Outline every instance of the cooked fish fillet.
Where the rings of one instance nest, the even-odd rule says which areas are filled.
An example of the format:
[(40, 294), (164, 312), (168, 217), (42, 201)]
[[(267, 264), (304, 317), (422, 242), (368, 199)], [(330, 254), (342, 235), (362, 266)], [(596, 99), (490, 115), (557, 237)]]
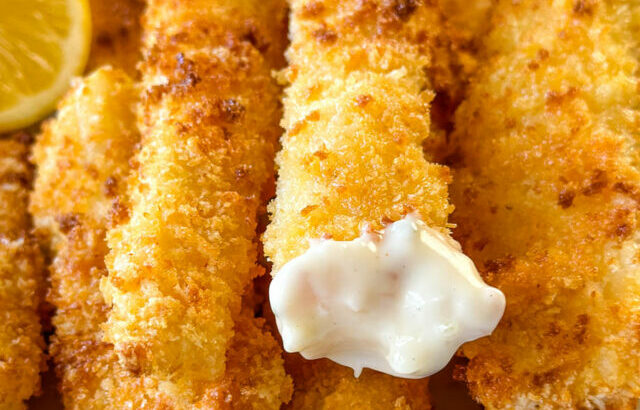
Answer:
[(241, 299), (254, 277), (263, 272), (256, 264), (256, 220), (266, 186), (273, 177), (274, 146), (279, 134), (279, 90), (271, 77), (271, 70), (279, 66), (285, 42), (285, 7), (281, 1), (196, 1), (150, 0), (144, 19), (144, 61), (141, 66), (143, 92), (139, 115), (142, 140), (129, 190), (128, 221), (109, 233), (108, 280), (103, 280), (103, 294), (112, 307), (105, 328), (105, 340), (113, 344), (121, 361), (130, 370), (174, 386), (181, 397), (197, 406), (213, 407), (212, 403), (239, 408), (277, 408), (290, 397), (291, 381), (285, 373), (276, 342), (251, 313), (241, 313)]
[(31, 222), (26, 210), (28, 194), (32, 173), (27, 161), (28, 147), (21, 134), (0, 140), (0, 409), (25, 409), (24, 401), (40, 390), (40, 372), (45, 364), (43, 352), (44, 344), (40, 334), (39, 316), (37, 312), (43, 294), (42, 257), (36, 244), (29, 234)]
[(640, 49), (640, 1), (595, 1), (505, 0), (496, 4), (489, 34), (485, 37), (479, 70), (470, 87), (467, 99), (457, 113), (455, 139), (461, 158), (452, 189), (458, 238), (492, 285), (506, 293), (507, 307), (503, 320), (492, 336), (464, 346), (463, 352), (470, 360), (465, 374), (473, 395), (488, 408), (591, 408), (634, 409), (640, 394), (640, 283), (638, 211), (640, 185), (638, 142), (640, 123), (639, 63)]
[(132, 76), (136, 76), (136, 66), (140, 58), (140, 45), (141, 35), (140, 18), (145, 4), (144, 0), (90, 0), (92, 23), (92, 39), (91, 50), (86, 70), (88, 72), (107, 64), (123, 70)]
[[(426, 2), (410, 1), (298, 1), (291, 1), (291, 46), (288, 52), (290, 65), (283, 75), (290, 83), (284, 101), (285, 111), (283, 125), (286, 130), (277, 159), (279, 174), (276, 198), (269, 208), (274, 216), (264, 236), (265, 253), (272, 261), (275, 275), (285, 263), (304, 252), (312, 238), (355, 239), (363, 228), (378, 229), (414, 211), (428, 224), (446, 231), (448, 215), (452, 209), (447, 198), (448, 169), (425, 161), (421, 147), (424, 139), (429, 137), (430, 117), (429, 107), (438, 78), (447, 77), (448, 64), (439, 61), (442, 26), (439, 9)], [(427, 380), (409, 381), (370, 371), (355, 379), (351, 370), (327, 361), (292, 360), (290, 368), (294, 376), (295, 392), (291, 408), (429, 408)]]

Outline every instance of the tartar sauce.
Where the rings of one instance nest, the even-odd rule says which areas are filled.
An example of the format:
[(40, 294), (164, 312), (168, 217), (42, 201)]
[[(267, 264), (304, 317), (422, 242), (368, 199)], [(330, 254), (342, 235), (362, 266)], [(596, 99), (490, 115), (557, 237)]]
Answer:
[(488, 335), (495, 329), (504, 311), (505, 298), (502, 292), (484, 283), (471, 260), (463, 254), (459, 244), (447, 235), (429, 227), (414, 216), (410, 215), (390, 225), (380, 233), (365, 233), (353, 241), (313, 240), (306, 252), (285, 264), (275, 276), (270, 287), (270, 300), (286, 352), (299, 352), (307, 359), (328, 358), (340, 364), (353, 368), (356, 376), (366, 367), (399, 377), (420, 378), (433, 374), (443, 368), (463, 343)]

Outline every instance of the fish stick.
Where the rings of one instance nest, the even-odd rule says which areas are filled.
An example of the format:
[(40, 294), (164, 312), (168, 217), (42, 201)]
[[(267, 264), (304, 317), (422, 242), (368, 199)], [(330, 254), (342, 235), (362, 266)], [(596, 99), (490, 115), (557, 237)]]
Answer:
[(281, 1), (186, 1), (150, 0), (144, 18), (144, 60), (141, 66), (143, 92), (139, 112), (139, 124), (142, 134), (141, 149), (135, 160), (138, 165), (130, 180), (128, 221), (109, 233), (108, 278), (102, 282), (102, 291), (111, 308), (105, 328), (105, 340), (113, 344), (122, 364), (135, 373), (159, 379), (171, 386), (188, 402), (204, 406), (218, 403), (238, 407), (277, 408), (290, 397), (291, 381), (285, 373), (277, 344), (259, 321), (253, 321), (253, 312), (242, 309), (242, 296), (262, 270), (256, 263), (256, 215), (264, 200), (265, 189), (273, 178), (273, 150), (279, 134), (279, 90), (270, 73), (282, 63), (285, 38), (285, 7)]
[[(60, 105), (57, 119), (47, 124), (34, 149), (34, 159), (39, 168), (31, 204), (40, 233), (53, 243), (54, 256), (51, 268), (52, 288), (48, 300), (58, 309), (52, 321), (56, 329), (50, 349), (60, 381), (60, 391), (66, 408), (89, 409), (121, 408), (131, 406), (142, 408), (161, 406), (173, 408), (189, 408), (193, 403), (187, 401), (171, 387), (151, 377), (139, 377), (121, 365), (111, 345), (102, 341), (102, 330), (108, 311), (99, 289), (99, 281), (106, 273), (104, 258), (107, 252), (106, 233), (109, 227), (125, 217), (126, 177), (129, 171), (129, 160), (139, 139), (135, 122), (136, 90), (123, 72), (109, 68), (102, 68), (76, 84), (74, 89)], [(263, 336), (261, 321), (254, 319), (253, 314), (245, 309), (234, 344), (240, 346), (229, 359), (234, 369), (261, 367), (260, 356), (253, 358), (258, 347), (248, 347), (260, 340), (259, 347), (277, 355), (278, 348), (274, 340)], [(244, 402), (254, 403), (257, 388), (272, 381), (249, 381), (236, 371), (227, 377), (227, 384)]]
[[(273, 263), (274, 284), (284, 266), (309, 248), (309, 241), (322, 238), (348, 242), (357, 238), (362, 229), (379, 230), (413, 212), (429, 225), (446, 232), (448, 215), (453, 210), (448, 201), (448, 168), (426, 162), (420, 144), (429, 136), (430, 118), (429, 108), (438, 71), (449, 69), (438, 60), (439, 31), (443, 29), (439, 9), (423, 1), (321, 1), (293, 0), (291, 4), (290, 35), (292, 42), (287, 55), (290, 65), (282, 76), (291, 84), (286, 90), (283, 125), (286, 130), (277, 159), (279, 174), (276, 199), (270, 205), (272, 220), (264, 235), (265, 253)], [(429, 409), (428, 380), (405, 380), (366, 369), (357, 379), (351, 370), (324, 359), (308, 362), (292, 356), (287, 364), (294, 378), (295, 392), (290, 409), (314, 408)]]
[(90, 4), (92, 23), (92, 39), (89, 60), (85, 71), (90, 72), (104, 65), (109, 65), (123, 70), (134, 79), (137, 75), (136, 68), (137, 63), (140, 59), (140, 47), (141, 33), (140, 18), (145, 4), (143, 0), (91, 0)]
[(457, 113), (454, 141), (459, 151), (451, 197), (457, 208), (454, 218), (459, 227), (456, 234), (489, 282), (506, 293), (507, 307), (503, 320), (492, 336), (464, 346), (463, 353), (469, 360), (465, 375), (473, 396), (489, 409), (506, 408), (570, 409), (577, 408), (635, 409), (640, 393), (640, 271), (637, 256), (639, 239), (638, 212), (640, 185), (637, 144), (640, 121), (639, 67), (640, 1), (498, 1), (480, 56), (481, 66), (470, 86), (467, 98)]
[(73, 88), (59, 105), (56, 118), (43, 124), (43, 130), (34, 147), (32, 158), (37, 167), (37, 174), (30, 202), (30, 208), (37, 231), (51, 250), (52, 262), (50, 267), (51, 287), (47, 300), (57, 309), (52, 321), (56, 331), (51, 339), (50, 352), (53, 358), (63, 402), (66, 408), (81, 409), (122, 408), (128, 405), (139, 407), (147, 400), (142, 384), (119, 364), (111, 346), (102, 341), (101, 325), (106, 321), (107, 309), (99, 289), (100, 278), (106, 274), (104, 259), (107, 252), (105, 235), (109, 226), (122, 218), (124, 188), (129, 169), (128, 162), (139, 139), (135, 118), (136, 92), (130, 79), (120, 70), (102, 67), (85, 79), (76, 81)]
[(28, 146), (21, 138), (24, 133), (0, 140), (0, 316), (0, 409), (21, 409), (26, 408), (24, 401), (40, 391), (40, 372), (45, 365), (43, 350), (44, 344), (40, 334), (41, 328), (37, 311), (42, 297), (42, 257), (35, 242), (29, 233), (31, 222), (26, 211), (26, 207), (32, 172), (27, 160)]

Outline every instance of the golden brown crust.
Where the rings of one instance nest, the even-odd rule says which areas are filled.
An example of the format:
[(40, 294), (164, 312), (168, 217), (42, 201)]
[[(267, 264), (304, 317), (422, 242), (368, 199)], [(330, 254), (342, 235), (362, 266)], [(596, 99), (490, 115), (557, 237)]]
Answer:
[(91, 51), (86, 69), (87, 73), (106, 64), (123, 70), (133, 77), (137, 75), (136, 66), (140, 59), (140, 45), (141, 35), (140, 18), (145, 4), (143, 0), (90, 0), (92, 23), (92, 38)]
[(99, 290), (100, 279), (106, 274), (104, 260), (107, 250), (105, 235), (109, 225), (114, 222), (115, 210), (122, 206), (129, 167), (128, 162), (139, 139), (135, 124), (135, 111), (136, 92), (130, 79), (120, 70), (102, 67), (85, 79), (78, 81), (59, 105), (57, 118), (43, 125), (43, 131), (34, 147), (33, 158), (38, 170), (30, 205), (38, 233), (50, 245), (53, 259), (50, 267), (51, 285), (48, 299), (57, 310), (52, 322), (55, 327), (55, 333), (51, 341), (50, 351), (55, 363), (63, 401), (66, 408), (85, 409), (123, 408), (130, 404), (138, 408), (150, 403), (159, 404), (169, 401), (153, 388), (153, 381), (139, 379), (119, 365), (112, 346), (102, 341), (101, 325), (105, 322), (108, 309)]
[[(366, 227), (377, 229), (414, 211), (430, 225), (446, 230), (447, 217), (451, 210), (447, 197), (448, 169), (426, 162), (420, 146), (429, 135), (430, 117), (429, 108), (434, 89), (447, 87), (451, 73), (443, 42), (443, 27), (438, 7), (422, 1), (339, 1), (291, 1), (291, 46), (287, 54), (290, 64), (283, 77), (291, 83), (286, 93), (283, 125), (287, 131), (282, 140), (283, 149), (278, 155), (279, 175), (276, 200), (269, 206), (274, 217), (264, 236), (266, 254), (274, 263), (275, 274), (288, 261), (306, 250), (309, 239), (322, 237), (343, 240), (352, 240)], [(369, 371), (356, 380), (351, 371), (327, 361), (307, 362), (291, 358), (287, 366), (294, 376), (295, 391), (291, 408), (428, 408), (427, 380), (408, 381)]]
[(24, 401), (39, 391), (40, 383), (39, 374), (45, 364), (43, 352), (44, 344), (40, 334), (39, 315), (36, 313), (42, 297), (42, 275), (43, 261), (37, 245), (29, 233), (30, 221), (26, 209), (32, 173), (27, 161), (28, 147), (21, 133), (0, 141), (0, 313), (0, 409), (25, 409)]
[(635, 1), (506, 1), (496, 4), (490, 32), (485, 39), (481, 67), (470, 87), (468, 98), (457, 113), (455, 141), (459, 147), (460, 170), (456, 172), (451, 194), (457, 207), (454, 220), (460, 228), (455, 232), (488, 281), (506, 294), (508, 304), (504, 318), (492, 336), (464, 346), (464, 353), (470, 360), (466, 374), (473, 395), (488, 408), (632, 408), (640, 394), (640, 280), (637, 249), (639, 240), (637, 224), (640, 180), (637, 144), (640, 107), (638, 68), (640, 5)]
[(353, 370), (336, 364), (326, 359), (320, 359), (309, 362), (297, 354), (286, 354), (286, 361), (287, 368), (294, 380), (295, 389), (292, 402), (284, 408), (293, 410), (316, 409), (393, 410), (431, 409), (427, 380), (411, 380), (396, 378), (367, 369), (356, 379), (353, 374)]
[[(103, 293), (112, 306), (104, 333), (127, 368), (146, 377), (156, 377), (171, 385), (184, 401), (205, 407), (220, 406), (234, 407), (277, 408), (288, 399), (290, 384), (275, 343), (256, 320), (241, 313), (241, 297), (255, 276), (263, 272), (256, 264), (256, 217), (268, 182), (273, 179), (273, 150), (279, 134), (279, 91), (270, 74), (283, 57), (285, 7), (281, 1), (150, 0), (144, 19), (144, 60), (141, 65), (143, 94), (139, 114), (142, 142), (128, 192), (131, 201), (126, 222), (109, 233), (108, 280), (103, 281)], [(255, 366), (238, 368), (237, 358), (251, 358)], [(244, 334), (251, 334), (249, 344)]]
[(279, 175), (277, 198), (270, 207), (275, 216), (265, 235), (265, 252), (273, 262), (275, 272), (287, 261), (306, 250), (308, 239), (328, 236), (338, 240), (354, 239), (367, 223), (374, 230), (415, 210), (430, 225), (444, 227), (450, 210), (447, 198), (448, 169), (424, 161), (420, 145), (429, 134), (429, 104), (433, 96), (428, 72), (433, 65), (429, 39), (430, 27), (440, 24), (438, 10), (419, 2), (365, 2), (299, 1), (292, 3), (290, 65), (285, 74), (291, 86), (286, 90), (284, 124), (287, 132), (282, 139), (283, 149), (278, 155)]

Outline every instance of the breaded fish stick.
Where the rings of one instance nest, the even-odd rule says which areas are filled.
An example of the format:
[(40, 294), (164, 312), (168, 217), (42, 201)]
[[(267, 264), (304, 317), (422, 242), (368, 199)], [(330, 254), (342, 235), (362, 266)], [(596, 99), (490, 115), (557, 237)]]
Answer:
[[(149, 408), (163, 407), (187, 409), (194, 405), (180, 390), (153, 377), (139, 376), (121, 365), (112, 345), (102, 341), (102, 330), (108, 311), (99, 288), (100, 279), (106, 274), (104, 259), (107, 252), (106, 235), (108, 228), (126, 217), (126, 185), (130, 158), (139, 139), (134, 109), (137, 93), (130, 80), (119, 70), (102, 68), (77, 84), (61, 104), (56, 119), (47, 124), (35, 147), (34, 158), (39, 170), (31, 205), (40, 232), (53, 243), (53, 262), (51, 267), (52, 289), (48, 298), (57, 309), (53, 322), (56, 329), (50, 350), (55, 361), (65, 408), (90, 409)], [(277, 346), (274, 340), (261, 332), (261, 323), (253, 318), (252, 312), (245, 312), (236, 325), (239, 329), (233, 343), (240, 346), (229, 359), (231, 370), (219, 390), (224, 393), (223, 400), (231, 394), (248, 403), (258, 402), (256, 390), (275, 381), (266, 380), (271, 373), (259, 351), (278, 356)], [(248, 374), (251, 367), (264, 369), (262, 373), (254, 371), (252, 375), (257, 380), (249, 380), (237, 371), (243, 368)]]
[(480, 68), (457, 115), (455, 139), (462, 157), (452, 190), (459, 239), (491, 284), (505, 291), (508, 304), (503, 321), (491, 337), (464, 346), (464, 353), (470, 360), (465, 374), (473, 395), (489, 409), (506, 408), (572, 409), (577, 408), (634, 409), (640, 394), (640, 284), (638, 210), (640, 187), (637, 146), (640, 126), (639, 64), (640, 36), (640, 1), (509, 1), (497, 3), (490, 33), (485, 37)]
[(141, 34), (140, 19), (145, 4), (143, 0), (90, 0), (90, 4), (92, 20), (92, 38), (91, 51), (86, 70), (88, 72), (105, 65), (109, 65), (121, 69), (134, 78), (137, 76), (136, 65), (140, 58), (140, 46)]
[[(143, 91), (139, 120), (143, 141), (129, 191), (129, 221), (109, 233), (108, 280), (103, 281), (103, 294), (112, 307), (105, 329), (105, 339), (112, 344), (127, 369), (171, 383), (193, 402), (228, 402), (239, 407), (248, 406), (241, 397), (247, 389), (237, 382), (224, 382), (235, 375), (253, 383), (266, 382), (261, 386), (251, 386), (256, 390), (252, 406), (275, 408), (288, 399), (290, 380), (285, 374), (276, 343), (267, 333), (262, 333), (261, 351), (246, 350), (262, 330), (252, 330), (243, 343), (233, 344), (234, 333), (242, 338), (250, 315), (241, 313), (241, 296), (261, 270), (256, 264), (256, 217), (263, 200), (263, 190), (273, 178), (273, 149), (279, 134), (279, 90), (271, 78), (271, 70), (279, 66), (285, 41), (285, 4), (272, 0), (232, 1), (150, 0), (144, 19), (144, 61), (141, 66)], [(243, 358), (242, 367), (233, 364), (234, 357)]]
[(139, 407), (147, 401), (142, 384), (120, 365), (111, 345), (102, 341), (101, 325), (106, 321), (107, 309), (99, 289), (99, 281), (106, 273), (104, 258), (107, 252), (105, 235), (109, 226), (124, 217), (124, 188), (129, 169), (128, 162), (139, 139), (135, 113), (136, 91), (130, 79), (121, 70), (102, 68), (83, 80), (78, 80), (58, 108), (57, 118), (43, 124), (43, 131), (34, 147), (33, 159), (38, 169), (30, 206), (38, 232), (50, 245), (53, 263), (50, 267), (51, 288), (48, 298), (57, 311), (52, 320), (55, 329), (50, 348), (56, 367), (62, 399), (66, 408), (85, 409), (123, 408), (130, 404)]
[[(286, 130), (277, 159), (279, 174), (276, 198), (269, 208), (274, 216), (264, 236), (266, 254), (273, 262), (273, 271), (277, 278), (283, 266), (309, 249), (309, 240), (328, 238), (339, 241), (349, 241), (358, 237), (362, 229), (377, 230), (413, 212), (430, 226), (446, 232), (447, 218), (452, 209), (447, 198), (448, 168), (426, 162), (420, 145), (429, 134), (429, 104), (433, 97), (432, 71), (439, 67), (432, 59), (441, 24), (438, 8), (421, 2), (407, 1), (319, 1), (293, 0), (291, 4), (291, 46), (288, 52), (289, 67), (284, 74), (290, 85), (286, 92), (283, 126)], [(291, 408), (361, 408), (376, 409), (405, 408), (429, 408), (427, 379), (410, 381), (367, 370), (356, 380), (353, 371), (324, 359), (311, 362), (293, 358), (289, 366), (294, 377), (295, 392)]]
[(37, 246), (29, 234), (31, 222), (26, 210), (29, 189), (32, 173), (27, 161), (28, 147), (18, 136), (0, 140), (0, 409), (25, 409), (24, 401), (40, 390), (40, 372), (44, 366), (43, 343), (37, 310), (42, 298), (42, 258)]

